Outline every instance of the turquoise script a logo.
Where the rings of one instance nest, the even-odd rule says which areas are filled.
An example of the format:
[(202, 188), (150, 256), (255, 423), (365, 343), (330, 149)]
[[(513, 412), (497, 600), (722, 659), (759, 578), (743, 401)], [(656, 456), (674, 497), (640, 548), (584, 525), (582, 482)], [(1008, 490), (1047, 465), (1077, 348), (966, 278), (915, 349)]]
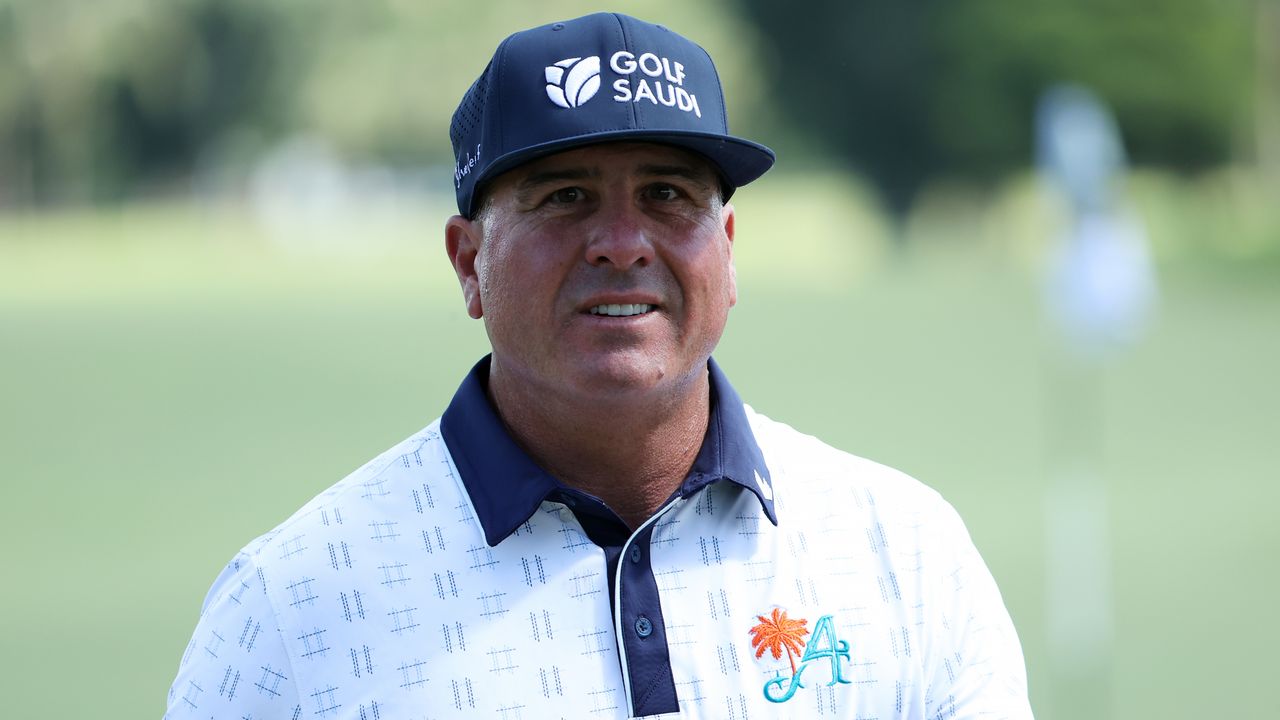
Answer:
[(831, 680), (827, 683), (828, 687), (838, 684), (852, 684), (846, 677), (840, 660), (851, 661), (848, 642), (837, 638), (832, 615), (825, 615), (817, 620), (799, 665), (791, 677), (783, 677), (780, 671), (763, 685), (763, 692), (766, 699), (775, 703), (783, 703), (790, 699), (798, 689), (804, 687), (801, 678), (805, 670), (812, 664), (824, 660), (829, 663)]

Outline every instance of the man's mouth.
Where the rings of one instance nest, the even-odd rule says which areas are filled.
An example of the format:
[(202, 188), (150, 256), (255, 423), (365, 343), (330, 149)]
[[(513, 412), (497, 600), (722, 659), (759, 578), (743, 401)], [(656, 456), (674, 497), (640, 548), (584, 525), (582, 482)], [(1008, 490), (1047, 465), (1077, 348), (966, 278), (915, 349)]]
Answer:
[(601, 304), (590, 308), (589, 312), (594, 315), (617, 317), (625, 317), (644, 314), (652, 311), (655, 306), (650, 304)]

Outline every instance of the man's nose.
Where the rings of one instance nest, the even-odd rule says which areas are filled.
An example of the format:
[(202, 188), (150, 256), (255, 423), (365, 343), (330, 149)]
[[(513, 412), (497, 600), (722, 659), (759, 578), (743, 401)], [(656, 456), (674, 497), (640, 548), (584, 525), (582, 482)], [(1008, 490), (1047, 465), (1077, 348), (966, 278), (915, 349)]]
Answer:
[(586, 247), (586, 259), (589, 264), (612, 266), (617, 269), (626, 270), (635, 266), (644, 267), (653, 261), (654, 247), (642, 211), (628, 203), (610, 203), (601, 208), (596, 215), (596, 223)]

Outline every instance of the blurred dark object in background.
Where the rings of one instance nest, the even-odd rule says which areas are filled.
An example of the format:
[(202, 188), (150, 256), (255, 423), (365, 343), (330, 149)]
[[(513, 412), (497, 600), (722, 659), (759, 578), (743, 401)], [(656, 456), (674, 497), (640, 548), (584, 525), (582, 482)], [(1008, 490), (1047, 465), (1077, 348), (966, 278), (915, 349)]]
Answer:
[(773, 90), (791, 123), (816, 137), (823, 146), (872, 179), (895, 214), (904, 215), (924, 183), (939, 175), (974, 181), (992, 181), (1031, 164), (1031, 125), (1037, 99), (1045, 89), (1062, 81), (1091, 86), (1114, 109), (1134, 162), (1184, 171), (1201, 170), (1250, 156), (1255, 60), (1253, 22), (1258, 3), (1205, 0), (1083, 0), (1079, 2), (983, 0), (965, 2), (872, 0), (817, 0), (798, 12), (795, 5), (767, 0), (741, 0), (773, 46)]

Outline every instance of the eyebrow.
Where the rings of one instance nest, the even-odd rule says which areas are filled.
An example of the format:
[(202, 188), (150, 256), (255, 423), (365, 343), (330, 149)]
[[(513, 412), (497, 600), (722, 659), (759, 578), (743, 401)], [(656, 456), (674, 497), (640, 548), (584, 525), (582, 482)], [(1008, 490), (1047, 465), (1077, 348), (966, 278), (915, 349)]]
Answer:
[(710, 187), (711, 174), (694, 166), (682, 164), (661, 165), (657, 164), (648, 164), (639, 166), (637, 175), (644, 177), (679, 177), (694, 183), (704, 189)]
[[(597, 168), (571, 167), (572, 168), (537, 170), (529, 173), (516, 184), (515, 191), (517, 198), (525, 199), (541, 186), (560, 182), (598, 178), (601, 174)], [(704, 189), (712, 187), (711, 173), (695, 166), (686, 164), (644, 164), (635, 169), (635, 176), (643, 178), (666, 177), (678, 177), (693, 183)]]
[(594, 173), (584, 168), (576, 167), (574, 168), (534, 170), (518, 181), (514, 188), (514, 195), (517, 201), (522, 204), (532, 203), (535, 195), (540, 188), (546, 185), (566, 181), (574, 181), (586, 179), (592, 177)]
[(556, 169), (537, 171), (531, 173), (520, 180), (516, 187), (517, 193), (526, 193), (542, 185), (569, 180), (579, 180), (591, 178), (599, 175), (598, 171), (590, 171), (584, 168), (571, 168), (567, 169)]

